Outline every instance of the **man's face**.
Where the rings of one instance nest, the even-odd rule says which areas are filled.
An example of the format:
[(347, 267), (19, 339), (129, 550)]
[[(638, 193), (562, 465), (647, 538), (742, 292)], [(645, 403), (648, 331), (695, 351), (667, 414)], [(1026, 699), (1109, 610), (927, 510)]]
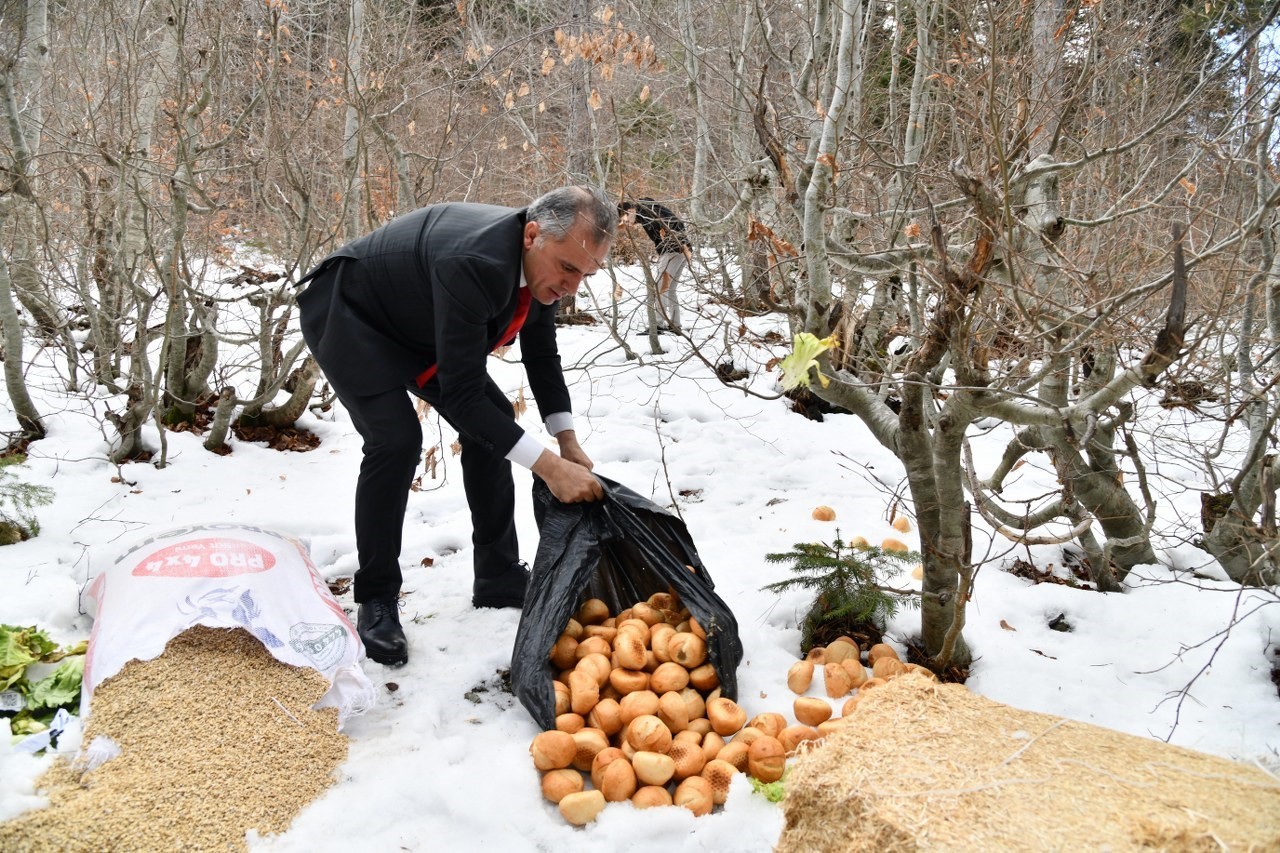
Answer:
[(610, 244), (609, 239), (598, 239), (594, 229), (586, 220), (579, 219), (563, 240), (556, 240), (543, 233), (538, 223), (532, 221), (525, 224), (523, 239), (523, 270), (532, 298), (548, 306), (565, 296), (575, 295), (584, 279), (598, 271), (606, 262)]

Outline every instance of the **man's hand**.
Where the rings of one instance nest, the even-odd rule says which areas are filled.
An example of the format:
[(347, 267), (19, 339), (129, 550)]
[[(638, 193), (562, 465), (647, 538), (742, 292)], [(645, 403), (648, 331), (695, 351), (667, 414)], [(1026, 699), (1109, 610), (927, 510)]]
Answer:
[[(554, 496), (563, 503), (572, 503), (599, 500), (603, 498), (603, 488), (587, 466), (575, 461), (570, 461), (544, 449), (532, 469), (533, 473), (542, 478), (547, 484)], [(577, 452), (586, 458), (579, 447)]]
[(560, 455), (562, 459), (581, 465), (589, 470), (593, 470), (594, 464), (585, 453), (579, 444), (574, 430), (565, 430), (555, 435), (559, 445)]

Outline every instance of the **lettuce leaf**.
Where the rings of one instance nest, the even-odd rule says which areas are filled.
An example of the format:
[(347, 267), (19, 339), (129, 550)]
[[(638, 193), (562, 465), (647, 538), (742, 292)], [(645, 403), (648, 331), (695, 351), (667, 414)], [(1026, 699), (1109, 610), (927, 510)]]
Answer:
[(780, 803), (786, 796), (785, 784), (786, 776), (790, 769), (789, 766), (784, 773), (783, 778), (774, 782), (766, 783), (752, 777), (748, 777), (754, 793), (759, 794), (772, 803)]
[[(34, 627), (0, 625), (0, 691), (11, 689), (23, 696), (24, 706), (9, 719), (10, 733), (15, 736), (26, 736), (47, 730), (58, 713), (73, 708), (78, 704), (82, 690), (87, 642), (83, 641), (67, 647), (60, 647), (50, 639), (47, 633)], [(29, 667), (37, 663), (54, 663), (62, 661), (47, 677), (34, 682), (28, 679)]]
[(85, 660), (85, 655), (75, 655), (64, 660), (55, 671), (47, 677), (31, 685), (28, 701), (28, 708), (35, 712), (44, 709), (55, 710), (60, 707), (71, 706), (79, 701), (83, 679)]
[(23, 678), (27, 666), (36, 662), (52, 662), (61, 659), (64, 655), (46, 633), (34, 627), (23, 627), (8, 625), (0, 625), (0, 690), (10, 687)]
[[(779, 365), (783, 372), (781, 384), (785, 390), (791, 390), (797, 387), (808, 387), (810, 383), (809, 370), (818, 367), (817, 356), (836, 346), (838, 342), (834, 336), (819, 339), (811, 333), (803, 332), (794, 336), (792, 353), (782, 359)], [(829, 379), (818, 370), (818, 378), (824, 388), (829, 384)]]
[(49, 728), (48, 724), (38, 719), (28, 711), (23, 711), (10, 720), (10, 727), (11, 733), (15, 738), (23, 737), (45, 731)]

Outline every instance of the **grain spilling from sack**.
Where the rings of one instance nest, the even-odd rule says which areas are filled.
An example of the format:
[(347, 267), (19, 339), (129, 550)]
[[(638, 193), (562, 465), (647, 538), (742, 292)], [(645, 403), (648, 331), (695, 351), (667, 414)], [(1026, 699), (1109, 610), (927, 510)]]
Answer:
[(288, 666), (274, 659), (256, 638), (242, 630), (197, 626), (172, 639), (161, 656), (149, 661), (132, 661), (95, 691), (83, 743), (105, 735), (120, 745), (120, 755), (91, 770), (60, 760), (37, 783), (51, 805), (0, 824), (0, 848), (7, 851), (246, 850), (245, 832), (252, 829), (263, 835), (285, 831), (296, 815), (334, 781), (336, 769), (347, 755), (347, 738), (337, 731), (337, 709), (310, 709), (330, 686), (316, 670)]
[(1084, 723), (1016, 709), (973, 694), (960, 685), (942, 684), (908, 674), (867, 692), (843, 726), (826, 738), (825, 745), (798, 757), (788, 778), (784, 828), (776, 853), (832, 853), (974, 850), (1029, 851), (1064, 850), (1280, 850), (1280, 782), (1256, 767)]

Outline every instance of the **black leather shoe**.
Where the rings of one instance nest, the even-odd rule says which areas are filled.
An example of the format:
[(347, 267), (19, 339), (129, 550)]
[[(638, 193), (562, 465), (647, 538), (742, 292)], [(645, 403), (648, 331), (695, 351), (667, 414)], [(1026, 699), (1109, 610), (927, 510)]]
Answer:
[(529, 569), (522, 561), (512, 564), (506, 571), (492, 578), (476, 578), (473, 587), (473, 606), (477, 608), (522, 608), (528, 583)]
[(375, 662), (391, 666), (403, 665), (408, 661), (407, 639), (399, 622), (398, 603), (396, 597), (360, 603), (358, 608), (357, 631), (368, 657)]

